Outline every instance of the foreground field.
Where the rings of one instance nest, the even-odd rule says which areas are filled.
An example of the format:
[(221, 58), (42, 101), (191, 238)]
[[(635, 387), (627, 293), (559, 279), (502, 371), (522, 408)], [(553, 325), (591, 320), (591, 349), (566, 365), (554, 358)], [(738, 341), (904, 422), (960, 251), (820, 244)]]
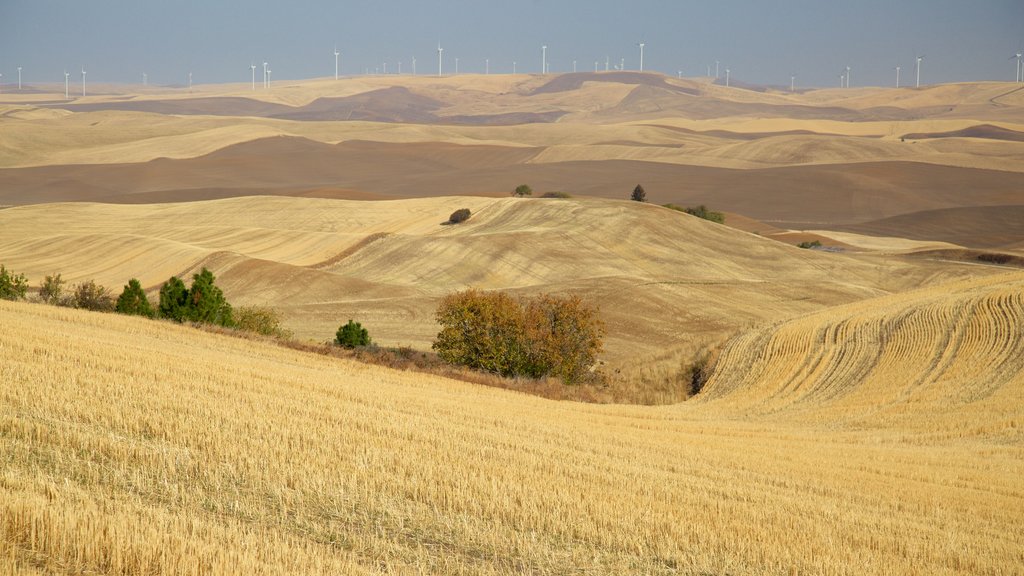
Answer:
[[(1024, 563), (1024, 437), (1024, 396), (1021, 275), (960, 288), (952, 303), (987, 303), (974, 312), (999, 322), (981, 338), (1002, 342), (987, 354), (955, 357), (957, 380), (925, 378), (928, 394), (917, 394), (914, 379), (895, 379), (885, 397), (889, 412), (914, 413), (910, 427), (864, 410), (847, 417), (825, 383), (808, 379), (813, 406), (783, 395), (760, 417), (748, 409), (763, 393), (711, 383), (707, 400), (660, 408), (559, 403), (438, 378), (350, 363), (152, 321), (0, 301), (0, 559), (17, 573), (377, 573), (506, 574), (516, 573), (1011, 574)], [(968, 321), (927, 313), (919, 329), (927, 339)], [(998, 359), (1006, 374), (979, 396), (988, 373), (973, 377), (968, 367)], [(928, 360), (930, 348), (899, 347), (904, 363)]]

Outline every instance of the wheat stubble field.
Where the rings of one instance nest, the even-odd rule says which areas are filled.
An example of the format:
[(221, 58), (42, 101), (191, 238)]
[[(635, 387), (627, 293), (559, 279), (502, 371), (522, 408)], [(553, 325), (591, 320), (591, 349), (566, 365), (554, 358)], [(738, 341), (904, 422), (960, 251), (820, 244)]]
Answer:
[[(998, 82), (894, 90), (753, 91), (651, 74), (617, 73), (540, 76), (375, 77), (285, 83), (251, 94), (247, 85), (199, 86), (195, 93), (158, 88), (97, 87), (96, 95), (66, 103), (46, 90), (0, 99), (0, 261), (37, 282), (58, 271), (71, 283), (91, 279), (118, 290), (133, 276), (154, 296), (162, 281), (209, 267), (233, 304), (274, 306), (299, 340), (325, 341), (350, 316), (362, 320), (380, 343), (429, 350), (437, 301), (449, 291), (475, 286), (519, 294), (574, 293), (599, 306), (609, 331), (600, 369), (609, 376), (604, 405), (556, 401), (415, 372), (393, 370), (168, 323), (0, 300), (0, 572), (19, 574), (513, 574), (1015, 574), (1024, 561), (1024, 275), (1015, 264), (1023, 256), (1024, 92)], [(688, 363), (706, 350), (718, 361), (702, 393), (688, 399)], [(726, 210), (728, 228), (655, 205), (668, 202)], [(573, 194), (573, 199), (501, 199), (520, 183)], [(792, 243), (817, 238), (844, 251), (800, 250)], [(441, 225), (453, 210), (466, 206), (474, 216), (459, 226)], [(651, 205), (624, 201), (638, 182), (646, 187)]]

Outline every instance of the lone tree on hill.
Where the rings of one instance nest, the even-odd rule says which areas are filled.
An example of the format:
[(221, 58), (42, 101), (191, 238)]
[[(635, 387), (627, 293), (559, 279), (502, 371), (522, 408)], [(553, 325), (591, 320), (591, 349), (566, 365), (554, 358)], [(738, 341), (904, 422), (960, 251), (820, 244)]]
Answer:
[(137, 279), (132, 278), (124, 288), (115, 305), (115, 311), (122, 314), (143, 316), (149, 318), (154, 317), (154, 311), (146, 295)]
[(450, 215), (449, 220), (449, 224), (457, 224), (465, 221), (469, 219), (471, 215), (471, 211), (467, 208), (463, 208), (458, 210), (457, 210)]
[(525, 184), (521, 184), (514, 189), (513, 195), (520, 197), (532, 196), (532, 190), (530, 186)]
[(366, 346), (370, 344), (370, 338), (367, 329), (363, 328), (361, 324), (350, 319), (347, 323), (339, 328), (336, 334), (336, 343), (343, 347), (351, 349), (360, 346)]
[(644, 189), (639, 183), (634, 189), (630, 198), (634, 201), (641, 202), (646, 202), (646, 194)]

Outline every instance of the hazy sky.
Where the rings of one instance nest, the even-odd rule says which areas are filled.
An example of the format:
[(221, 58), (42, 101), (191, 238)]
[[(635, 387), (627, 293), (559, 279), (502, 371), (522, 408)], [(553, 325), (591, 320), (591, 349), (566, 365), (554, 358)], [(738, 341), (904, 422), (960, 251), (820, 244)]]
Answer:
[(16, 82), (18, 65), (23, 67), (24, 82), (62, 82), (65, 67), (75, 80), (84, 64), (91, 82), (140, 82), (143, 71), (154, 84), (184, 84), (190, 70), (196, 83), (250, 80), (249, 64), (269, 60), (275, 80), (333, 75), (335, 42), (341, 52), (341, 72), (346, 75), (383, 70), (408, 73), (415, 56), (418, 74), (437, 73), (437, 41), (444, 45), (445, 71), (451, 73), (458, 56), (460, 72), (483, 72), (489, 58), (491, 73), (510, 72), (514, 60), (520, 72), (540, 72), (542, 44), (547, 44), (551, 72), (571, 71), (574, 58), (580, 71), (593, 70), (597, 60), (603, 70), (606, 56), (632, 70), (639, 65), (638, 41), (645, 41), (644, 66), (667, 74), (702, 75), (719, 60), (722, 77), (728, 67), (734, 80), (787, 86), (791, 72), (802, 86), (834, 86), (845, 67), (850, 65), (852, 85), (891, 85), (895, 78), (894, 66), (901, 65), (904, 84), (912, 78), (915, 54), (923, 54), (922, 83), (974, 80), (1014, 80), (1015, 62), (1007, 59), (1024, 47), (1024, 0), (747, 0), (516, 0), (333, 0), (299, 1), (131, 0), (0, 0), (0, 69), (4, 83)]

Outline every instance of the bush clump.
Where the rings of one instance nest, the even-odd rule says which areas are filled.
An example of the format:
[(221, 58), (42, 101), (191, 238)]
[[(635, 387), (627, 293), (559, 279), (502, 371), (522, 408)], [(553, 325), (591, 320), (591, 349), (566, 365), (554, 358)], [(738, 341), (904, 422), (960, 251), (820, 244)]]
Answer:
[(40, 285), (39, 292), (39, 297), (42, 302), (55, 305), (60, 303), (64, 294), (63, 287), (65, 283), (60, 273), (46, 276)]
[(137, 315), (149, 318), (153, 318), (155, 313), (138, 279), (132, 278), (124, 288), (115, 305), (115, 312), (128, 315)]
[(705, 205), (700, 205), (696, 207), (684, 207), (672, 203), (668, 204), (665, 204), (664, 207), (682, 212), (707, 220), (721, 224), (725, 224), (725, 215), (721, 212), (709, 210)]
[(821, 242), (817, 240), (812, 241), (808, 241), (800, 242), (797, 246), (803, 249), (811, 249), (818, 248), (822, 246)]
[(471, 215), (470, 209), (466, 208), (461, 209), (457, 210), (450, 215), (448, 223), (453, 224), (457, 224), (465, 221), (469, 219)]
[(550, 192), (547, 192), (542, 195), (542, 198), (561, 199), (568, 199), (572, 198), (572, 195), (566, 192), (558, 191), (554, 191)]
[(61, 298), (60, 305), (72, 307), (86, 310), (104, 312), (112, 312), (115, 308), (114, 299), (107, 288), (98, 284), (93, 280), (88, 280), (75, 285), (70, 298)]
[(597, 310), (583, 303), (578, 296), (561, 297), (544, 295), (529, 299), (515, 299), (505, 293), (471, 290), (447, 295), (438, 306), (437, 319), (442, 328), (432, 346), (443, 361), (505, 376), (522, 376), (536, 378), (547, 376), (557, 376), (567, 384), (579, 383), (585, 379), (602, 349), (604, 326), (597, 316)]
[(361, 324), (350, 319), (347, 324), (340, 326), (337, 332), (335, 341), (338, 345), (350, 349), (358, 347), (368, 346), (371, 342), (368, 332)]
[(205, 323), (228, 327), (235, 326), (231, 306), (226, 300), (220, 288), (215, 285), (215, 277), (205, 266), (201, 272), (193, 276), (193, 284), (189, 290), (178, 277), (172, 277), (161, 287), (158, 311), (159, 316), (179, 322), (189, 321), (199, 323)]
[(512, 195), (519, 197), (524, 197), (532, 195), (532, 189), (529, 185), (521, 184), (514, 189)]
[(2, 265), (0, 265), (0, 299), (11, 300), (20, 300), (25, 299), (28, 286), (28, 281), (24, 274), (15, 274), (9, 271)]
[(235, 327), (239, 330), (246, 331), (262, 335), (285, 339), (291, 338), (292, 333), (281, 326), (281, 315), (273, 308), (257, 306), (244, 306), (234, 310)]

